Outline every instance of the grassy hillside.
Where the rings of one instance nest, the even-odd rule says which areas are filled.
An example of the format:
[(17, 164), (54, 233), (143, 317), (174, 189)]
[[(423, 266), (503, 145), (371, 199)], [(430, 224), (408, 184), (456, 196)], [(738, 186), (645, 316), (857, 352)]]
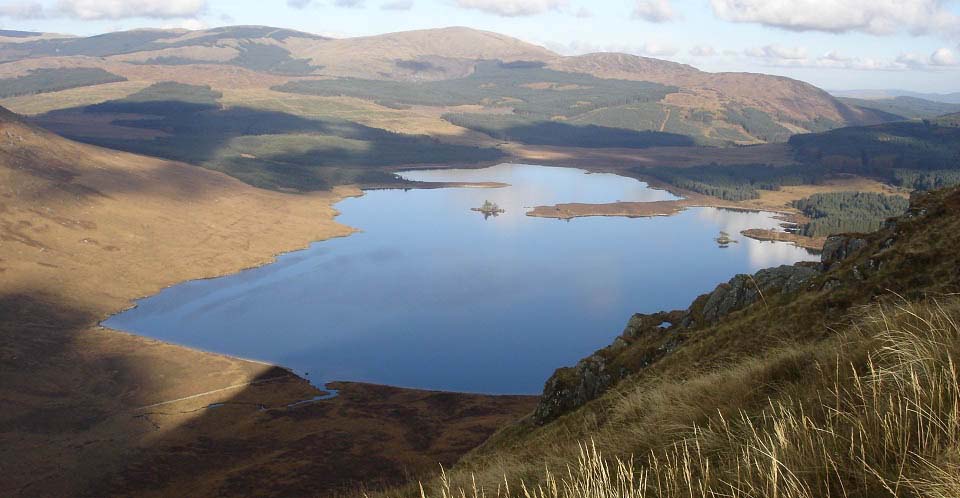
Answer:
[[(651, 145), (697, 144), (722, 146), (785, 141), (791, 134), (823, 131), (847, 125), (875, 123), (900, 118), (889, 113), (848, 105), (810, 85), (786, 78), (744, 73), (707, 73), (682, 64), (621, 54), (595, 54), (566, 58), (535, 45), (495, 33), (455, 27), (334, 40), (296, 31), (261, 26), (236, 26), (197, 31), (177, 30), (134, 30), (87, 37), (23, 37), (0, 39), (0, 78), (20, 78), (31, 71), (94, 67), (134, 82), (150, 84), (166, 81), (210, 85), (217, 91), (278, 89), (329, 98), (361, 99), (368, 105), (384, 104), (402, 112), (412, 121), (433, 120), (432, 129), (445, 127), (436, 123), (445, 113), (461, 125), (457, 134), (432, 136), (443, 141), (458, 135), (492, 133), (498, 139), (538, 145), (645, 147)], [(42, 102), (3, 102), (24, 109), (63, 109), (109, 97), (102, 84), (89, 86), (89, 94), (54, 95)], [(612, 144), (597, 142), (594, 126), (622, 137)], [(559, 132), (563, 138), (546, 141)]]
[[(955, 367), (960, 351), (960, 278), (955, 270), (960, 264), (960, 189), (918, 195), (907, 214), (866, 236), (833, 237), (827, 243), (822, 264), (784, 267), (739, 276), (696, 300), (688, 309), (633, 317), (613, 344), (571, 367), (559, 370), (547, 383), (539, 408), (527, 421), (503, 430), (445, 475), (423, 485), (424, 496), (651, 497), (872, 497), (954, 496), (960, 489), (955, 455), (960, 447), (960, 380)], [(420, 495), (418, 488), (396, 490), (388, 495)]]
[[(137, 53), (146, 54), (142, 59), (123, 58), (128, 61), (166, 65), (175, 65), (210, 62), (231, 64), (256, 70), (286, 74), (308, 74), (315, 69), (308, 60), (294, 58), (288, 50), (277, 44), (292, 39), (323, 41), (327, 38), (297, 31), (257, 26), (236, 26), (210, 29), (199, 33), (182, 30), (163, 30), (147, 29), (110, 33), (84, 38), (60, 38), (21, 42), (16, 44), (0, 45), (0, 56), (5, 62), (29, 58), (76, 56), (97, 57), (119, 56)], [(225, 60), (212, 60), (199, 55), (210, 53), (201, 49), (220, 45), (229, 40), (235, 42), (234, 56)]]
[(320, 80), (297, 80), (275, 88), (279, 91), (328, 96), (344, 95), (372, 100), (391, 106), (415, 105), (450, 106), (475, 104), (511, 108), (518, 114), (548, 118), (554, 116), (572, 116), (597, 108), (636, 102), (656, 102), (676, 89), (667, 86), (653, 83), (601, 79), (586, 75), (559, 72), (544, 68), (542, 63), (518, 63), (486, 62), (479, 64), (469, 77), (450, 80), (418, 83), (348, 79)]
[(57, 69), (41, 68), (30, 71), (27, 75), (10, 78), (0, 79), (0, 98), (6, 98), (24, 95), (30, 95), (57, 92), (73, 88), (92, 86), (125, 81), (127, 79), (98, 68), (67, 68)]
[(955, 184), (960, 166), (960, 129), (949, 115), (931, 120), (891, 123), (866, 127), (850, 127), (819, 134), (796, 135), (788, 141), (793, 148), (797, 159), (803, 163), (821, 166), (835, 172), (844, 172), (876, 177), (907, 188), (925, 190)]
[(330, 496), (342, 489), (362, 485), (373, 487), (433, 471), (438, 462), (450, 463), (486, 438), (494, 429), (532, 409), (535, 397), (451, 394), (356, 384), (338, 384), (339, 397), (320, 404), (300, 403), (324, 392), (281, 368), (200, 351), (100, 327), (100, 321), (133, 305), (133, 300), (183, 281), (219, 276), (270, 263), (274, 256), (327, 238), (345, 236), (354, 230), (335, 222), (335, 203), (360, 191), (351, 188), (310, 194), (287, 194), (254, 188), (222, 174), (189, 165), (76, 143), (24, 123), (0, 107), (0, 338), (0, 399), (5, 400), (0, 415), (0, 496), (182, 496), (187, 488), (191, 496)]
[[(430, 164), (490, 161), (502, 157), (502, 153), (494, 149), (442, 143), (425, 136), (403, 135), (342, 120), (306, 118), (286, 113), (238, 106), (226, 108), (220, 105), (221, 93), (206, 86), (161, 82), (123, 98), (79, 109), (49, 113), (35, 120), (43, 126), (79, 141), (117, 149), (187, 162), (227, 173), (254, 186), (303, 190), (317, 190), (345, 184), (369, 185), (399, 182), (398, 178), (375, 167), (406, 164)], [(104, 116), (108, 124), (98, 131), (93, 127), (65, 127), (63, 116), (76, 116), (79, 111), (79, 119), (94, 122)]]

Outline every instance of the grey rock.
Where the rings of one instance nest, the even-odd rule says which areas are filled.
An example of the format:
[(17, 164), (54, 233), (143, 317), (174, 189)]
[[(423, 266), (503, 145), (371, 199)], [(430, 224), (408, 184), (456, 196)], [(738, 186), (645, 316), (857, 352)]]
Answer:
[(599, 352), (576, 363), (576, 367), (560, 369), (555, 372), (545, 384), (543, 395), (532, 417), (535, 424), (542, 425), (572, 410), (577, 408), (598, 397), (617, 380), (629, 372), (623, 371), (618, 375), (614, 376), (607, 367), (607, 361)]
[[(672, 324), (681, 315), (680, 311), (649, 314), (636, 314), (631, 317), (621, 335), (609, 346), (580, 361), (573, 367), (558, 369), (546, 382), (542, 396), (533, 416), (533, 422), (539, 425), (544, 424), (595, 399), (621, 379), (633, 372), (624, 366), (610, 366), (611, 359), (615, 358), (639, 338), (652, 334), (651, 338), (655, 340), (672, 334), (668, 328), (660, 328), (661, 324), (668, 323)], [(647, 366), (654, 361), (656, 357), (640, 358), (640, 368)], [(674, 338), (674, 349), (679, 342)]]
[(703, 308), (703, 319), (708, 323), (712, 323), (734, 311), (739, 310), (776, 293), (792, 293), (801, 290), (806, 282), (819, 273), (816, 269), (800, 265), (791, 266), (785, 265), (778, 267), (761, 270), (753, 275), (737, 275), (727, 283), (719, 286), (709, 295)]
[(687, 329), (697, 323), (712, 323), (732, 312), (746, 307), (756, 302), (780, 293), (793, 293), (801, 290), (818, 272), (815, 267), (800, 265), (784, 266), (762, 270), (753, 275), (738, 275), (706, 296), (702, 319), (694, 319), (692, 310), (649, 314), (636, 314), (631, 317), (621, 335), (609, 346), (580, 361), (573, 367), (559, 369), (546, 382), (542, 396), (533, 416), (533, 422), (542, 425), (595, 399), (624, 377), (634, 372), (622, 366), (611, 366), (611, 362), (633, 343), (642, 338), (650, 338), (654, 344), (660, 342), (655, 351), (640, 359), (631, 368), (644, 368), (658, 359), (675, 351), (683, 341), (676, 331)]
[(825, 243), (821, 257), (821, 267), (822, 271), (827, 271), (838, 263), (848, 258), (868, 245), (867, 239), (843, 235), (836, 235), (828, 237)]

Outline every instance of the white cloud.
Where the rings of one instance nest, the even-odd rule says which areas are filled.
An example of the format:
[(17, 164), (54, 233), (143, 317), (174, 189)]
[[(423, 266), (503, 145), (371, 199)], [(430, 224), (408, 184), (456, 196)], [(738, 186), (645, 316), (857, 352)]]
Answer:
[(821, 31), (838, 33), (854, 31), (883, 35), (906, 31), (916, 34), (937, 32), (948, 33), (960, 33), (960, 17), (950, 11), (947, 4), (953, 0), (710, 0), (716, 17), (730, 21), (752, 23), (798, 31)]
[(931, 64), (937, 66), (955, 66), (960, 65), (960, 60), (954, 51), (948, 48), (939, 48), (930, 56)]
[(634, 17), (645, 20), (650, 22), (659, 23), (675, 20), (677, 16), (673, 8), (670, 0), (637, 0), (633, 14)]
[(506, 17), (512, 17), (529, 16), (557, 10), (566, 5), (566, 0), (456, 0), (457, 5), (463, 8), (479, 10), (488, 13)]
[(773, 45), (764, 47), (747, 49), (742, 54), (758, 60), (764, 65), (772, 67), (809, 68), (816, 68), (873, 71), (933, 71), (956, 70), (960, 67), (960, 61), (952, 49), (943, 48), (926, 57), (916, 53), (904, 52), (893, 58), (850, 57), (833, 49), (818, 57), (808, 57), (805, 50), (801, 48), (786, 48)]
[(588, 9), (584, 7), (580, 7), (576, 13), (575, 12), (575, 17), (583, 19), (593, 17), (593, 13)]
[(43, 5), (38, 2), (23, 1), (25, 2), (13, 2), (0, 5), (0, 17), (8, 17), (16, 19), (37, 19), (45, 17)]
[(201, 13), (206, 7), (206, 0), (59, 0), (57, 4), (57, 11), (63, 15), (85, 20), (108, 19), (120, 19), (134, 17), (163, 18), (193, 17)]
[(287, 5), (292, 8), (297, 9), (303, 9), (309, 6), (313, 3), (313, 0), (287, 0)]
[(926, 62), (923, 57), (917, 54), (913, 53), (902, 53), (896, 58), (895, 63), (905, 66), (910, 68), (919, 69), (925, 66)]
[(690, 49), (689, 52), (692, 56), (701, 57), (713, 57), (719, 54), (714, 47), (701, 45), (697, 45)]
[(413, 0), (397, 0), (382, 4), (380, 8), (383, 10), (404, 11), (411, 10), (414, 4)]
[(679, 51), (676, 47), (668, 43), (660, 42), (649, 42), (639, 45), (600, 45), (587, 41), (588, 42), (574, 40), (568, 43), (562, 43), (548, 42), (544, 45), (550, 49), (561, 54), (568, 55), (579, 55), (591, 53), (606, 52), (612, 52), (632, 54), (653, 57), (669, 57), (677, 54)]
[(904, 64), (899, 62), (872, 58), (863, 58), (846, 56), (834, 50), (828, 52), (816, 59), (805, 61), (800, 61), (800, 65), (810, 67), (830, 68), (837, 69), (870, 70), (902, 70), (906, 68)]
[(206, 23), (198, 19), (188, 19), (178, 24), (180, 25), (177, 26), (183, 29), (194, 30), (203, 30), (209, 27)]
[(362, 8), (365, 4), (365, 0), (334, 0), (334, 4), (336, 7), (353, 8)]
[(839, 63), (843, 63), (848, 62), (854, 60), (853, 58), (842, 55), (836, 51), (832, 50), (822, 56), (821, 59), (825, 61), (833, 61)]
[(634, 52), (640, 55), (645, 55), (653, 57), (669, 57), (677, 54), (679, 50), (674, 46), (660, 42), (647, 42), (636, 49)]
[(785, 47), (774, 44), (761, 47), (756, 47), (748, 49), (744, 52), (747, 56), (758, 58), (789, 60), (802, 60), (807, 58), (807, 52), (805, 48), (801, 47)]

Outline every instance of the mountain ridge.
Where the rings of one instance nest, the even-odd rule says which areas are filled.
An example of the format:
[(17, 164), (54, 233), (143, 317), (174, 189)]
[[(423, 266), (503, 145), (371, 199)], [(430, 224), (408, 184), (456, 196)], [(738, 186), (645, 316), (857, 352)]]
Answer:
[[(95, 36), (0, 43), (0, 79), (22, 78), (44, 69), (96, 67), (132, 82), (159, 82), (166, 79), (194, 84), (211, 84), (219, 90), (238, 88), (273, 90), (291, 82), (352, 79), (410, 84), (444, 81), (467, 85), (481, 66), (495, 60), (508, 65), (538, 65), (561, 74), (579, 74), (597, 78), (663, 84), (678, 89), (653, 102), (625, 93), (617, 104), (607, 96), (600, 104), (580, 97), (581, 102), (562, 103), (563, 91), (589, 90), (591, 83), (551, 82), (551, 74), (543, 74), (544, 81), (530, 81), (523, 91), (532, 90), (568, 108), (540, 116), (541, 122), (566, 121), (573, 126), (598, 126), (644, 132), (666, 132), (690, 136), (703, 145), (751, 144), (784, 141), (793, 134), (822, 131), (848, 125), (873, 124), (890, 119), (890, 114), (845, 104), (823, 90), (795, 79), (752, 73), (709, 73), (685, 64), (621, 53), (598, 53), (565, 57), (545, 48), (502, 34), (463, 27), (429, 29), (338, 39), (267, 26), (232, 26), (197, 31), (148, 29), (110, 33)], [(484, 113), (511, 111), (510, 101), (522, 96), (505, 94), (496, 99), (463, 102), (481, 107)], [(487, 115), (471, 129), (478, 131), (490, 129)], [(499, 122), (493, 128), (515, 126), (514, 122)], [(447, 110), (428, 110), (436, 118)], [(96, 81), (89, 82), (91, 93), (98, 88)], [(459, 122), (477, 122), (477, 116)], [(513, 111), (514, 117), (523, 117), (522, 112)]]

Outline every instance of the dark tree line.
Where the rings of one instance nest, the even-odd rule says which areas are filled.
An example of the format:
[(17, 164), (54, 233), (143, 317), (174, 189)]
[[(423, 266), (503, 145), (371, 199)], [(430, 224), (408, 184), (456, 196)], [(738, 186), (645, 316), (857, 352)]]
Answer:
[(27, 75), (12, 78), (0, 79), (0, 98), (55, 92), (68, 89), (116, 82), (127, 81), (124, 77), (116, 75), (99, 68), (43, 68), (33, 70)]
[(903, 214), (909, 208), (909, 202), (906, 198), (875, 193), (854, 192), (819, 193), (810, 197), (792, 202), (793, 206), (800, 210), (806, 216), (811, 218), (811, 222), (801, 227), (800, 234), (810, 236), (824, 236), (838, 233), (855, 232), (871, 232), (879, 229), (885, 219)]
[(680, 188), (730, 201), (739, 201), (759, 198), (759, 190), (778, 190), (784, 186), (822, 183), (828, 176), (824, 168), (806, 165), (776, 166), (765, 164), (751, 164), (721, 165), (713, 164), (685, 168), (669, 167), (658, 167), (636, 171), (639, 173), (653, 176), (660, 180)]
[(916, 170), (898, 169), (893, 171), (893, 183), (899, 186), (915, 190), (926, 191), (949, 187), (960, 184), (960, 169), (956, 170)]

